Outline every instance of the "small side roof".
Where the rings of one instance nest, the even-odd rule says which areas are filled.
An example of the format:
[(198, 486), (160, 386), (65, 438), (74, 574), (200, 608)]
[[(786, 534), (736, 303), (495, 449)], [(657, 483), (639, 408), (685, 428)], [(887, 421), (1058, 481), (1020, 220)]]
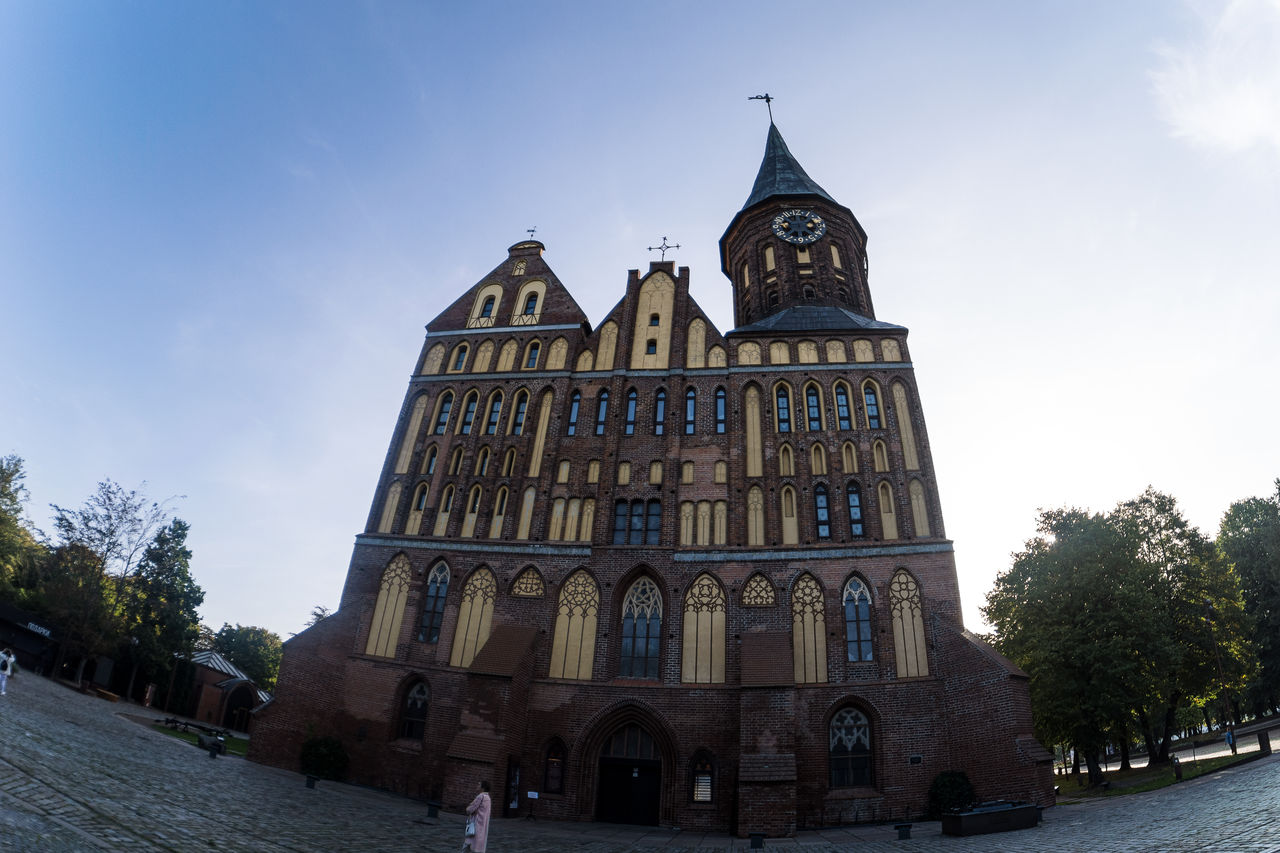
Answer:
[(905, 327), (865, 317), (843, 308), (832, 306), (801, 305), (789, 307), (761, 320), (733, 330), (728, 334), (733, 335), (755, 332), (855, 331), (873, 330), (886, 331), (906, 331)]

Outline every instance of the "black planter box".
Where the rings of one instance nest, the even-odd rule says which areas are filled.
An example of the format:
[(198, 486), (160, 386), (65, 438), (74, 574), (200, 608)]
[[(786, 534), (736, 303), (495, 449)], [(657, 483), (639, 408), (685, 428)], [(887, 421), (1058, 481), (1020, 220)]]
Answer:
[(989, 802), (976, 805), (967, 811), (943, 814), (941, 821), (943, 833), (948, 835), (965, 836), (1031, 828), (1037, 825), (1039, 818), (1039, 808), (1031, 804), (1018, 802)]

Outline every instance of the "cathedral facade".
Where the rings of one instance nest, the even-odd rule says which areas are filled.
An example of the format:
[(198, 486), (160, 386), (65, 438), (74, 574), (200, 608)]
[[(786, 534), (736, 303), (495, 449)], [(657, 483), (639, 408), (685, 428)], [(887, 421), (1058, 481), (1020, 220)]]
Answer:
[(539, 241), (518, 242), (499, 265), (431, 321), (394, 432), (365, 529), (358, 535), (338, 611), (286, 643), (274, 700), (255, 714), (250, 758), (296, 770), (302, 742), (312, 736), (336, 736), (350, 757), (349, 780), (461, 807), (487, 779), (504, 814), (786, 835), (804, 827), (920, 816), (937, 773), (964, 770), (981, 798), (1053, 803), (1050, 755), (1034, 740), (1026, 676), (963, 629), (952, 543), (946, 538), (926, 429), (904, 327), (876, 319), (868, 283), (865, 233), (854, 216), (805, 173), (773, 125), (751, 194), (720, 240), (722, 267), (734, 291), (734, 330), (721, 333), (689, 294), (689, 270), (664, 261), (630, 273), (620, 302), (595, 328), (543, 259)]

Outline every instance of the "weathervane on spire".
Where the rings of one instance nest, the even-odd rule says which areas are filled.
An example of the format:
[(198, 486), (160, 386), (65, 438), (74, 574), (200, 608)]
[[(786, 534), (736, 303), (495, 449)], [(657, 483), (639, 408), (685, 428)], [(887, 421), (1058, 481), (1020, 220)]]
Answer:
[(648, 251), (661, 250), (661, 260), (665, 262), (665, 253), (667, 250), (680, 248), (680, 244), (668, 244), (666, 236), (663, 236), (661, 245), (648, 247)]
[(529, 229), (525, 229), (529, 235), (531, 241), (536, 231), (536, 226)]
[(768, 93), (762, 94), (764, 95), (749, 96), (748, 100), (761, 100), (765, 101), (769, 114), (771, 125), (773, 122), (771, 108), (771, 102), (773, 99)]

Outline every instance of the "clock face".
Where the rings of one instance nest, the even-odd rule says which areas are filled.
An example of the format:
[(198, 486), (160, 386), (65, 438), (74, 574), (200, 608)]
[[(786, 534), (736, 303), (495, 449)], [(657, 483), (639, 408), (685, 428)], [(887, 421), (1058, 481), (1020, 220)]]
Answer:
[(799, 245), (813, 243), (825, 234), (826, 224), (822, 218), (812, 211), (800, 209), (786, 209), (773, 218), (772, 227), (775, 235), (788, 242)]

